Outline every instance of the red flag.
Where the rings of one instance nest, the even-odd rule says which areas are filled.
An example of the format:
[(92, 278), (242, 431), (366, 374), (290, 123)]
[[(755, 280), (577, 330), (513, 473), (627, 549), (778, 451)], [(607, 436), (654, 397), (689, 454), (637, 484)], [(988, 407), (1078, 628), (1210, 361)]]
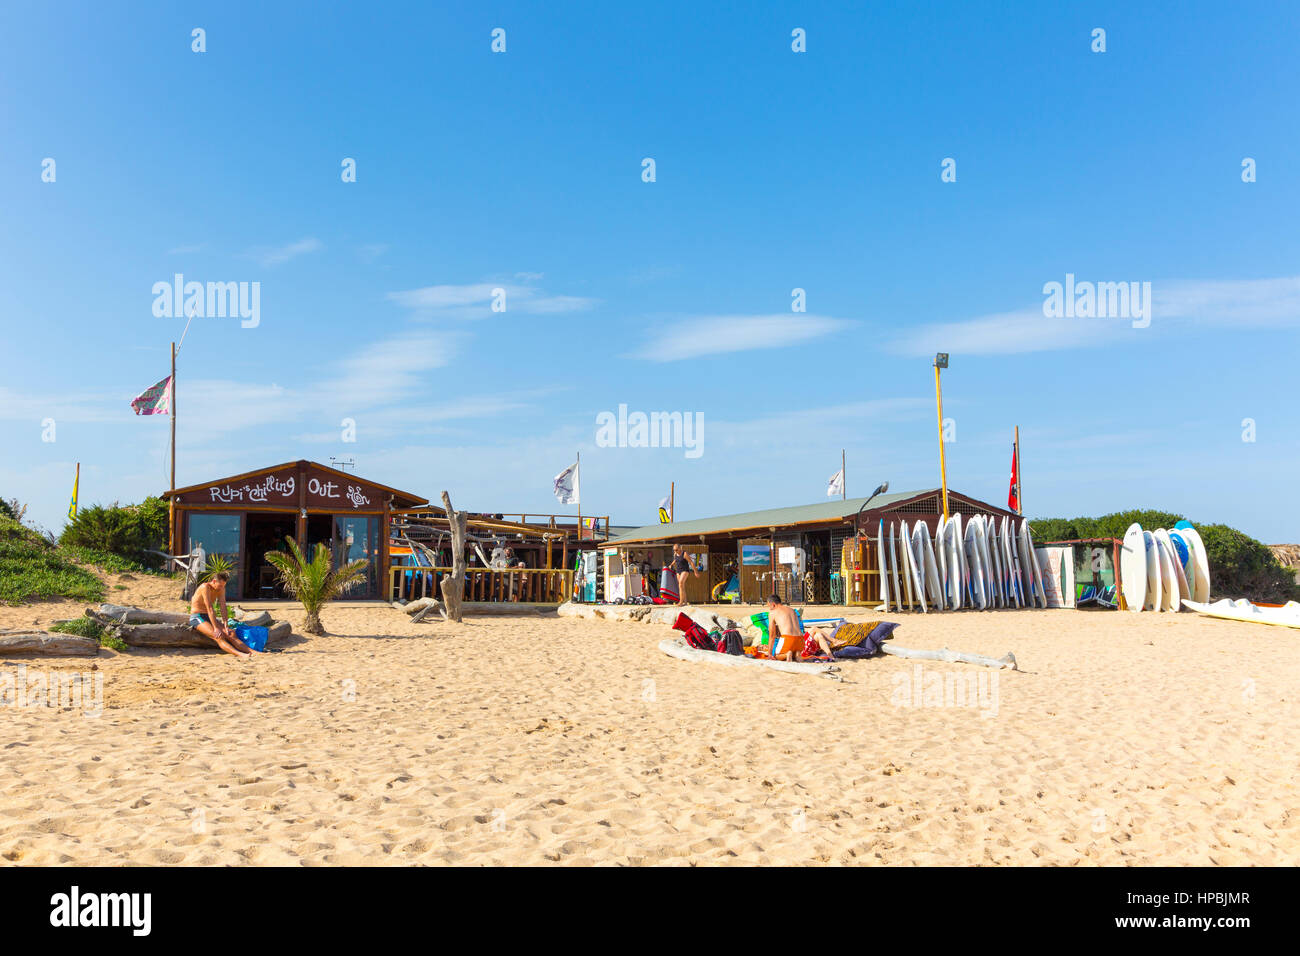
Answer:
[(1008, 498), (1008, 509), (1017, 513), (1020, 512), (1018, 492), (1018, 447), (1013, 444), (1013, 453)]

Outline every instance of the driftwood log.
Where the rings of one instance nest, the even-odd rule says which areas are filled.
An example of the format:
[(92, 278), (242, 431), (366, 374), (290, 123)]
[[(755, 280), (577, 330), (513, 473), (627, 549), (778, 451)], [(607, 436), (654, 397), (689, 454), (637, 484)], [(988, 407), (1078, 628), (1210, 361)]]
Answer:
[(1018, 669), (1014, 654), (1009, 652), (999, 659), (945, 649), (939, 650), (915, 650), (896, 646), (889, 642), (880, 645), (880, 653), (901, 658), (967, 663), (996, 668)]
[(122, 606), (106, 603), (94, 608), (86, 608), (86, 616), (101, 623), (134, 624), (185, 624), (188, 619), (188, 614), (180, 612), (154, 611), (131, 606)]
[(98, 654), (100, 646), (96, 639), (66, 634), (35, 631), (33, 632), (10, 632), (0, 635), (0, 659), (11, 655), (56, 656), (94, 656)]
[[(204, 648), (216, 651), (220, 650), (213, 640), (186, 626), (158, 623), (126, 624), (116, 628), (115, 632), (127, 645), (135, 647), (175, 648)], [(269, 627), (268, 646), (287, 639), (292, 632), (291, 623), (282, 620)]]
[(462, 621), (462, 608), (466, 571), (464, 552), (466, 538), (467, 516), (454, 510), (448, 492), (444, 490), (441, 497), (450, 528), (452, 540), (452, 572), (450, 576), (444, 575), (440, 583), (447, 619), (458, 623)]

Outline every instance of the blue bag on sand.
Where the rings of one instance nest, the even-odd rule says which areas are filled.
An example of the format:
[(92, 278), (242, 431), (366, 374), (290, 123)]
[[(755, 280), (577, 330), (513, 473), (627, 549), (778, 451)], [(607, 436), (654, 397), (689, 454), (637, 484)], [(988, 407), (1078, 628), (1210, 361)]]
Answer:
[(269, 629), (264, 626), (250, 626), (236, 623), (233, 628), (235, 635), (251, 650), (264, 653), (269, 636)]

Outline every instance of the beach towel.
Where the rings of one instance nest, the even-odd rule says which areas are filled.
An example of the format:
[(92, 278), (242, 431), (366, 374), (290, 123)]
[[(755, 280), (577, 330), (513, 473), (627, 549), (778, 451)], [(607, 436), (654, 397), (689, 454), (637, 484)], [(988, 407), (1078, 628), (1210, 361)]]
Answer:
[(828, 642), (836, 659), (852, 659), (870, 657), (878, 653), (880, 645), (891, 636), (893, 631), (899, 626), (896, 622), (877, 621), (858, 623), (846, 623), (836, 628)]

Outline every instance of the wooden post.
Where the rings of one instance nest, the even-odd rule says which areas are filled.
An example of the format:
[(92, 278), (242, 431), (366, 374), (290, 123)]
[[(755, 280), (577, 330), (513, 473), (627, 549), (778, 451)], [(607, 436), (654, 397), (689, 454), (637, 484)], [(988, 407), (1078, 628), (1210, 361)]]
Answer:
[(946, 450), (944, 444), (942, 406), (940, 383), (940, 368), (937, 361), (934, 367), (935, 374), (936, 395), (941, 456), (941, 472), (943, 513), (946, 521), (949, 517), (947, 488), (946, 481)]
[(842, 500), (846, 500), (846, 491), (845, 452), (842, 448), (841, 484), (842, 494)]
[(675, 522), (675, 481), (670, 484), (670, 498), (669, 519), (670, 523)]
[(441, 495), (452, 537), (452, 572), (449, 579), (445, 575), (440, 583), (443, 600), (447, 612), (448, 620), (458, 623), (462, 621), (462, 605), (466, 572), (465, 547), (467, 518), (465, 514), (455, 511), (451, 503), (448, 492), (444, 490)]

